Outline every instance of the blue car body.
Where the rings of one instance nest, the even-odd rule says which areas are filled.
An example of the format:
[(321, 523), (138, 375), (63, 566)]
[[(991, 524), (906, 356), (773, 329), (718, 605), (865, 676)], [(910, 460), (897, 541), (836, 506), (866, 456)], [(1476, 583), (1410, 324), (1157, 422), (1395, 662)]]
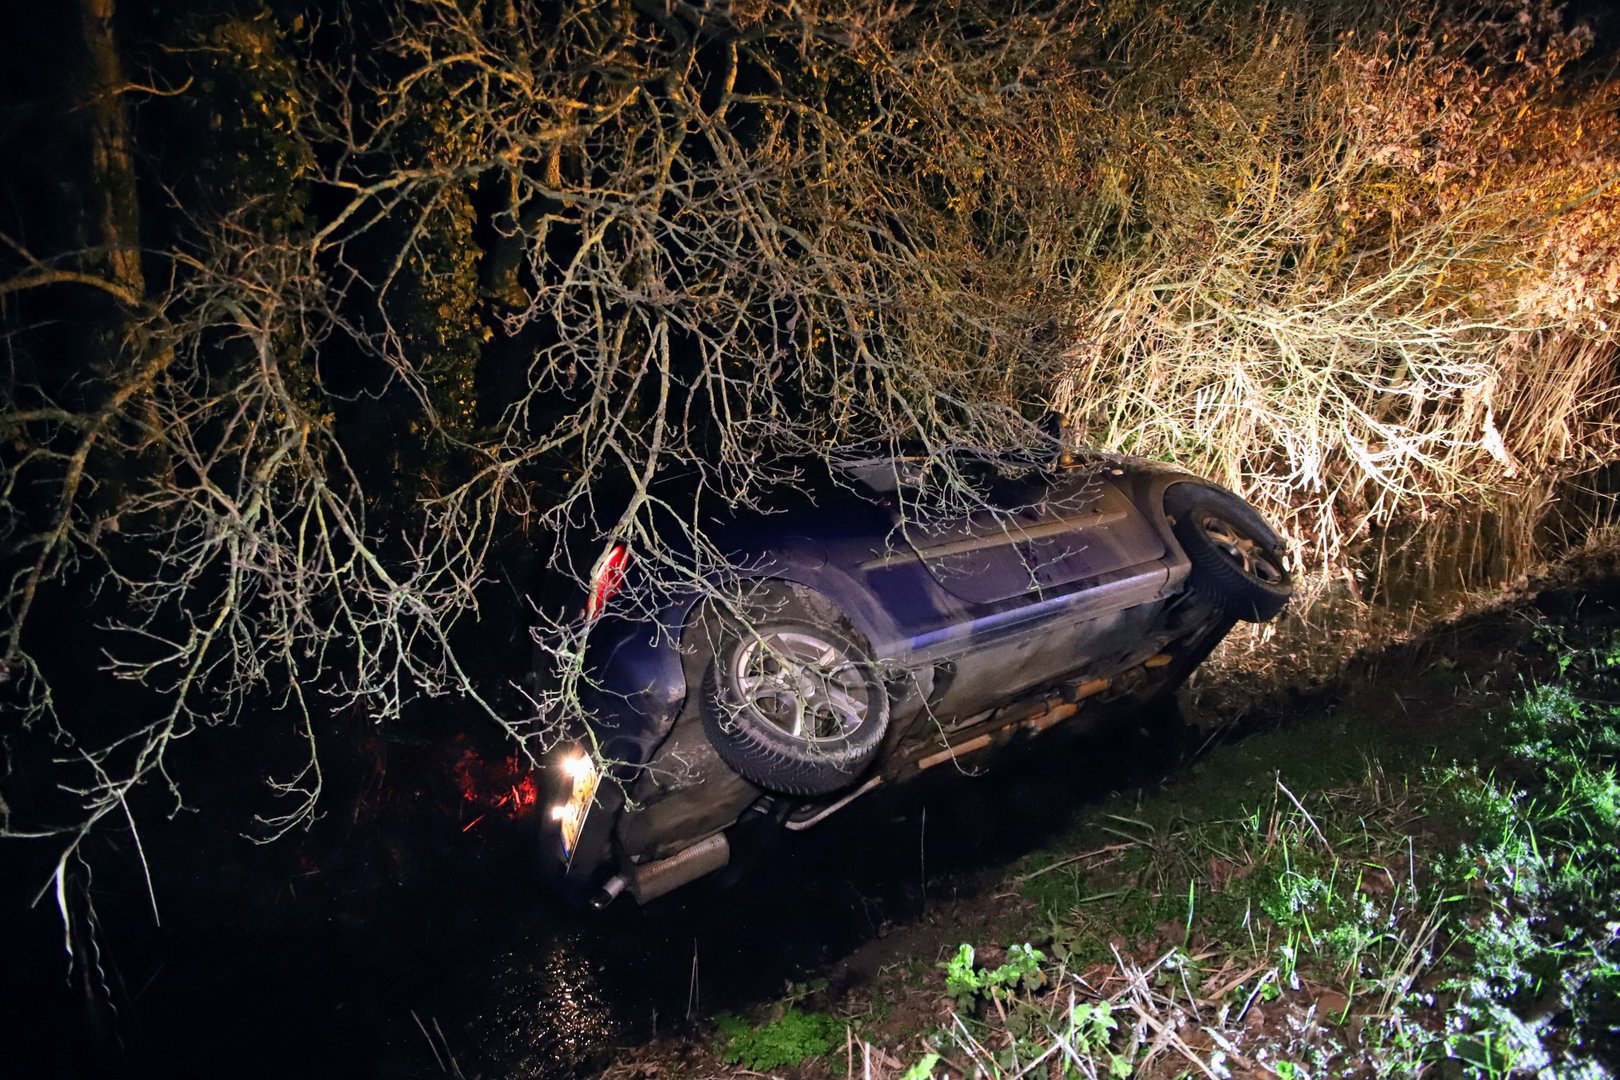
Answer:
[[(697, 591), (672, 600), (652, 617), (626, 618), (608, 605), (592, 627), (586, 657), (593, 684), (583, 694), (587, 726), (578, 743), (604, 771), (571, 849), (554, 823), (542, 832), (543, 858), (554, 882), (575, 895), (595, 894), (600, 904), (627, 889), (643, 902), (729, 862), (738, 834), (757, 827), (810, 824), (875, 786), (900, 783), (932, 767), (1031, 737), (1111, 698), (1166, 694), (1182, 682), (1236, 622), (1230, 610), (1187, 585), (1193, 565), (1166, 509), (1166, 492), (1180, 484), (1216, 491), (1207, 481), (1158, 464), (1097, 456), (1063, 468), (1038, 470), (989, 485), (983, 509), (924, 526), (907, 522), (905, 465), (888, 458), (850, 464), (809, 487), (803, 499), (769, 514), (738, 514), (707, 530), (738, 576), (815, 594), (843, 615), (882, 665), (889, 719), (880, 750), (838, 790), (807, 797), (776, 793), (725, 767), (701, 721), (709, 656), (701, 630), (713, 614)], [(1273, 553), (1281, 543), (1255, 515), (1242, 528)], [(552, 764), (547, 771), (554, 800), (566, 800), (572, 790), (564, 769)]]

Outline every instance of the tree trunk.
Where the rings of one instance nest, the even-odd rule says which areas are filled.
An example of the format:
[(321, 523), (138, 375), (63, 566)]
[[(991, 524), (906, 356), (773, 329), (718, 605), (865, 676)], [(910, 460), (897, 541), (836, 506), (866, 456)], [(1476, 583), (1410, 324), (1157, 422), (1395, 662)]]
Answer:
[(100, 268), (133, 296), (144, 296), (145, 286), (140, 257), (138, 200), (131, 142), (122, 96), (125, 83), (113, 25), (115, 0), (81, 0), (84, 39), (89, 62), (87, 108), (90, 124), (92, 180), (88, 199), (92, 227), (99, 231)]

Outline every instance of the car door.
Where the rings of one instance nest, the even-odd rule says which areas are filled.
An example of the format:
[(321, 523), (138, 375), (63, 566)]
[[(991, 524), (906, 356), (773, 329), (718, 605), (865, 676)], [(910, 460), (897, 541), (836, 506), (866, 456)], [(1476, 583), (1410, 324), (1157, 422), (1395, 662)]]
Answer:
[(976, 605), (996, 604), (1024, 594), (1048, 595), (1163, 556), (1165, 550), (1156, 530), (1134, 509), (1127, 495), (1097, 469), (998, 478), (980, 491), (985, 507), (969, 515), (940, 523), (911, 525), (905, 535), (937, 583), (955, 597)]
[(938, 523), (916, 523), (905, 526), (904, 536), (937, 584), (950, 594), (972, 605), (988, 605), (1034, 590), (1037, 584), (1022, 545), (1027, 538), (1024, 527), (1029, 522), (1025, 512), (1016, 509), (976, 511), (969, 516)]
[[(1021, 543), (1027, 538), (1025, 529), (1047, 494), (1046, 483), (1038, 478), (1012, 482), (1000, 477), (981, 460), (955, 463), (973, 489), (965, 498), (976, 506), (969, 512), (947, 510), (937, 504), (944, 496), (927, 486), (928, 457), (856, 462), (844, 467), (889, 514), (889, 525), (879, 547), (861, 553), (858, 570), (875, 576), (872, 585), (892, 603), (902, 603), (914, 587), (905, 568), (922, 566), (926, 577), (952, 600), (973, 607), (996, 604), (1035, 590), (1037, 583)], [(960, 616), (959, 604), (947, 602), (943, 608), (922, 609), (915, 603), (903, 603), (914, 618), (934, 623), (929, 614)], [(962, 500), (960, 488), (953, 495)]]
[(1024, 527), (1019, 553), (1035, 585), (1042, 593), (1063, 592), (1123, 570), (1161, 558), (1166, 552), (1159, 534), (1143, 516), (1136, 512), (1128, 496), (1105, 473), (1078, 470), (1057, 475), (1049, 484), (1047, 497)]
[(930, 626), (910, 639), (917, 659), (947, 665), (950, 689), (935, 703), (942, 714), (967, 715), (1023, 691), (1058, 678), (1131, 638), (1137, 621), (1124, 612), (1160, 597), (1167, 574), (1162, 560), (1166, 550), (1160, 536), (1108, 473), (1093, 468), (1042, 474), (1024, 480), (1022, 489), (1000, 489), (996, 511), (937, 530), (916, 546), (920, 562), (940, 588), (969, 604), (945, 625)]

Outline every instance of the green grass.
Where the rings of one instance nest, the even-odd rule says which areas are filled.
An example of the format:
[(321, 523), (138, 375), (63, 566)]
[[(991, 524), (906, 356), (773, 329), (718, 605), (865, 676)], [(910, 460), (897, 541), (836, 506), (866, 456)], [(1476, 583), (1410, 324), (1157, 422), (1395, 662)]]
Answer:
[[(806, 1009), (807, 991), (786, 997), (754, 1023), (722, 1017), (717, 1053), (729, 1065), (774, 1076), (839, 1076), (847, 1065), (875, 1080), (1028, 1076), (1069, 1080), (1174, 1080), (1195, 1077), (1602, 1080), (1620, 1042), (1620, 630), (1525, 629), (1490, 643), (1495, 659), (1417, 656), (1423, 668), (1378, 672), (1376, 663), (1271, 730), (1219, 746), (1164, 790), (1114, 796), (1059, 843), (1015, 867), (996, 896), (1018, 895), (936, 958), (912, 957), (854, 999), (825, 1002), (839, 1017)], [(846, 1029), (865, 1053), (840, 1056)]]
[(944, 966), (946, 987), (958, 1003), (951, 1022), (932, 1036), (928, 1073), (954, 1076), (970, 1066), (990, 1075), (1093, 1077), (1272, 1074), (1288, 1078), (1444, 1076), (1596, 1080), (1618, 1044), (1620, 977), (1620, 635), (1581, 645), (1547, 633), (1555, 673), (1489, 714), (1430, 724), (1350, 709), (1333, 720), (1262, 735), (1216, 751), (1193, 779), (1151, 799), (1117, 800), (1088, 822), (1069, 853), (1034, 858), (1017, 880), (1031, 913), (1026, 932), (1045, 949), (1020, 951), (995, 968), (976, 967), (967, 944)]
[(755, 1072), (799, 1067), (809, 1059), (826, 1055), (844, 1038), (843, 1024), (829, 1015), (788, 1006), (780, 1015), (755, 1028), (742, 1018), (732, 1015), (722, 1015), (715, 1020), (723, 1043), (720, 1055), (724, 1061)]

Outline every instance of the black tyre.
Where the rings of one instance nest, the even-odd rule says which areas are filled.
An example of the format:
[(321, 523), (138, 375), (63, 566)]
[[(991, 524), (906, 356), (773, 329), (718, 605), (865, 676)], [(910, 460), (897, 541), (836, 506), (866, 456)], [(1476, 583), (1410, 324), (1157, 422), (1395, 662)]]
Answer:
[(1173, 530), (1192, 565), (1188, 589), (1212, 602), (1237, 619), (1263, 622), (1281, 612), (1292, 592), (1292, 583), (1279, 538), (1247, 503), (1226, 491), (1183, 483), (1166, 492), (1165, 509), (1173, 520)]
[(800, 796), (826, 794), (849, 785), (873, 762), (889, 723), (888, 694), (866, 640), (821, 597), (798, 588), (771, 591), (746, 603), (738, 614), (712, 615), (708, 628), (714, 649), (704, 679), (702, 706), (705, 732), (722, 760), (738, 774), (769, 791)]

